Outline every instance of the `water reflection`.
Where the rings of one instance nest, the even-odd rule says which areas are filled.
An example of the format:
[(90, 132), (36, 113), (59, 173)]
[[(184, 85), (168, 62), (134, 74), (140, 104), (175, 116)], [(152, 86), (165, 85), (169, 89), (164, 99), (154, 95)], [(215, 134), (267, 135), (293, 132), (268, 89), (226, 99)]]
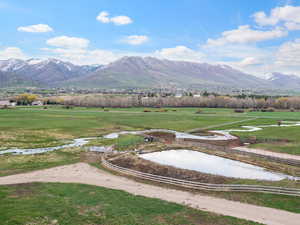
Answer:
[(77, 139), (74, 139), (72, 143), (54, 147), (41, 148), (29, 149), (19, 149), (17, 148), (0, 151), (0, 155), (6, 154), (21, 155), (42, 154), (41, 153), (49, 152), (66, 148), (76, 147), (80, 147), (88, 143), (92, 138), (81, 138)]
[(140, 155), (141, 158), (155, 162), (163, 165), (167, 165), (177, 167), (177, 168), (193, 170), (205, 173), (224, 176), (228, 177), (248, 179), (256, 179), (263, 180), (278, 181), (284, 179), (294, 179), (293, 177), (283, 174), (279, 173), (275, 173), (265, 170), (264, 168), (241, 162), (224, 158), (195, 151), (189, 150), (170, 150), (166, 151), (144, 154)]

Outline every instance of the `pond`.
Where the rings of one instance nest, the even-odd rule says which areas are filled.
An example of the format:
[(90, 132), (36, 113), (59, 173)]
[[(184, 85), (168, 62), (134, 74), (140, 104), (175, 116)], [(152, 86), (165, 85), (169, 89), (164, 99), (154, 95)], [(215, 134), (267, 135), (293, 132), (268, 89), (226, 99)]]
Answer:
[(279, 173), (272, 172), (260, 167), (245, 163), (233, 160), (228, 159), (221, 157), (200, 152), (189, 150), (170, 150), (166, 151), (156, 152), (138, 155), (142, 158), (156, 163), (164, 165), (173, 166), (178, 168), (192, 170), (209, 174), (218, 175), (228, 177), (246, 179), (255, 179), (262, 180), (277, 181), (285, 179), (298, 179), (291, 176)]

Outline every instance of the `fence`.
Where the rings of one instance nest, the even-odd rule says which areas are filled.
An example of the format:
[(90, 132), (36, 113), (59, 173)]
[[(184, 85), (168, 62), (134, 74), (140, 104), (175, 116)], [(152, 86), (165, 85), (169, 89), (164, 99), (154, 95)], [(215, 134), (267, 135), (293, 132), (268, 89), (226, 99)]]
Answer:
[(235, 153), (243, 155), (248, 155), (266, 159), (267, 160), (279, 163), (281, 163), (293, 166), (300, 166), (300, 161), (295, 159), (296, 160), (290, 159), (281, 158), (274, 156), (260, 154), (253, 152), (244, 151), (224, 146), (219, 146), (211, 144), (199, 142), (200, 141), (194, 141), (190, 139), (183, 139), (181, 140), (177, 140), (176, 143), (180, 144), (189, 145), (187, 146), (201, 147), (208, 150), (215, 151), (221, 151), (229, 153)]
[(300, 196), (300, 189), (289, 188), (279, 187), (268, 186), (250, 185), (226, 184), (216, 184), (204, 183), (196, 182), (167, 177), (155, 175), (121, 167), (108, 162), (103, 156), (102, 161), (102, 165), (107, 168), (117, 172), (143, 179), (168, 184), (174, 185), (186, 188), (209, 191), (244, 192), (252, 192), (263, 193), (278, 194), (296, 196)]

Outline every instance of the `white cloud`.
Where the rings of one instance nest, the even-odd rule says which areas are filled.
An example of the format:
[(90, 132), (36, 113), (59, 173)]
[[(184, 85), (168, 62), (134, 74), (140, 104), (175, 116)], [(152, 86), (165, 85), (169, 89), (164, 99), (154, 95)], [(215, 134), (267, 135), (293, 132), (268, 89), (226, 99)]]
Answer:
[(17, 30), (21, 32), (24, 32), (39, 33), (52, 32), (53, 30), (49, 25), (45, 24), (35, 24), (37, 25), (24, 26), (18, 27)]
[(258, 59), (254, 57), (248, 57), (246, 58), (245, 58), (239, 62), (240, 65), (245, 67), (246, 66), (258, 65), (261, 64), (261, 61)]
[(140, 45), (144, 43), (149, 41), (149, 38), (147, 36), (143, 35), (132, 35), (130, 36), (125, 37), (122, 41), (121, 39), (121, 41), (128, 44), (133, 45)]
[(161, 58), (164, 58), (172, 60), (186, 61), (201, 62), (205, 56), (202, 52), (193, 50), (184, 46), (177, 46), (173, 48), (164, 48), (160, 50), (155, 51), (153, 55), (154, 56)]
[(117, 17), (112, 17), (110, 20), (116, 25), (124, 25), (132, 23), (132, 19), (127, 16), (115, 16)]
[(173, 48), (166, 48), (152, 52), (145, 53), (131, 52), (121, 52), (99, 49), (93, 49), (93, 50), (81, 48), (42, 48), (42, 50), (48, 54), (43, 57), (49, 57), (49, 53), (53, 57), (58, 58), (62, 60), (69, 61), (73, 63), (81, 65), (92, 64), (107, 64), (112, 62), (125, 56), (150, 56), (154, 57), (167, 59), (172, 60), (189, 61), (198, 62), (203, 62), (204, 54), (199, 51), (195, 51), (184, 46), (177, 46)]
[(130, 17), (122, 15), (113, 17), (109, 17), (109, 13), (105, 11), (103, 11), (99, 13), (99, 15), (95, 18), (99, 21), (103, 23), (114, 23), (116, 25), (126, 25), (132, 23), (133, 21)]
[(93, 50), (83, 49), (58, 48), (42, 48), (41, 50), (54, 55), (55, 58), (58, 58), (62, 60), (69, 61), (75, 64), (81, 65), (96, 64), (107, 64), (118, 59), (122, 57), (123, 55), (106, 50), (98, 49)]
[(275, 64), (288, 67), (289, 66), (294, 66), (299, 68), (300, 70), (300, 39), (295, 39), (297, 40), (287, 42), (283, 44), (280, 46), (276, 55), (276, 59), (277, 57)]
[[(271, 10), (269, 17), (265, 12), (261, 11), (254, 14), (253, 16), (257, 24), (261, 26), (273, 25), (273, 26), (281, 22), (287, 22), (295, 24), (300, 24), (300, 6), (294, 6), (288, 5), (281, 7), (277, 7)], [(288, 25), (287, 28), (289, 28)]]
[(49, 39), (48, 39), (46, 43), (51, 46), (66, 48), (76, 48), (74, 49), (81, 48), (87, 48), (89, 44), (89, 40), (87, 39), (75, 37), (61, 36), (57, 37), (56, 37)]
[(27, 57), (25, 55), (20, 48), (16, 47), (8, 47), (2, 50), (0, 50), (0, 59), (4, 59), (15, 58), (22, 59)]
[(255, 22), (259, 25), (263, 26), (270, 25), (276, 25), (278, 22), (278, 18), (274, 17), (269, 17), (264, 13), (266, 12), (261, 11), (256, 13), (253, 16), (255, 20)]
[(108, 17), (109, 15), (109, 13), (105, 11), (101, 11), (103, 12), (100, 12), (98, 16), (96, 18), (97, 20), (103, 23), (109, 23), (110, 22), (110, 18)]
[(287, 22), (284, 24), (287, 29), (290, 30), (300, 30), (300, 23), (288, 22)]
[(251, 29), (249, 25), (245, 25), (243, 26), (239, 26), (238, 29), (226, 31), (223, 32), (221, 37), (217, 39), (208, 39), (207, 41), (207, 45), (214, 46), (221, 46), (223, 45), (233, 43), (231, 44), (238, 43), (236, 44), (254, 43), (262, 41), (270, 40), (276, 38), (282, 37), (288, 35), (288, 32), (280, 28), (276, 28), (272, 30), (267, 31), (261, 30), (255, 30)]

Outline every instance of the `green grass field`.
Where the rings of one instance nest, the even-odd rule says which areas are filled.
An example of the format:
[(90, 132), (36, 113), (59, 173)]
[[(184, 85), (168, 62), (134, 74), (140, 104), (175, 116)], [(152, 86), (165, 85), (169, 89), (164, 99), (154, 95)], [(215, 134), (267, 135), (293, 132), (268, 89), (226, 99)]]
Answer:
[(163, 201), (156, 199), (146, 198), (129, 194), (125, 192), (86, 185), (78, 184), (61, 184), (49, 183), (47, 184), (34, 183), (30, 184), (26, 184), (6, 186), (0, 186), (0, 220), (2, 225), (27, 225), (31, 224), (38, 225), (58, 224), (63, 225), (83, 225), (92, 224), (115, 225), (199, 225), (222, 225), (226, 224), (230, 225), (253, 225), (258, 223), (242, 220), (231, 217), (218, 215), (188, 208), (184, 206)]
[(31, 108), (25, 109), (21, 108), (13, 110), (0, 110), (0, 148), (17, 147), (23, 148), (53, 146), (76, 137), (83, 137), (100, 136), (106, 133), (119, 130), (132, 130), (156, 128), (172, 129), (182, 131), (230, 122), (238, 121), (242, 118), (231, 116), (222, 116), (224, 112), (220, 112), (221, 115), (213, 114), (204, 114), (204, 116), (200, 116), (195, 113), (197, 109), (179, 109), (175, 112), (171, 111), (165, 112), (156, 112), (144, 113), (142, 109), (114, 109), (108, 112), (100, 111), (95, 111), (96, 109), (75, 108), (70, 110), (55, 107), (47, 110), (40, 110), (37, 108)]
[[(154, 128), (171, 129), (179, 131), (187, 131), (199, 128), (206, 129), (220, 129), (237, 128), (243, 125), (260, 125), (275, 124), (279, 120), (295, 120), (300, 119), (300, 112), (257, 112), (235, 113), (230, 109), (203, 108), (201, 114), (196, 114), (198, 108), (166, 108), (167, 112), (160, 112), (162, 109), (148, 109), (152, 112), (144, 112), (144, 108), (129, 108), (115, 109), (90, 108), (76, 107), (72, 109), (67, 109), (57, 106), (52, 106), (45, 110), (41, 107), (20, 107), (16, 109), (8, 110), (0, 110), (0, 149), (14, 147), (27, 148), (46, 147), (59, 145), (77, 137), (88, 137), (99, 136), (113, 131), (126, 130), (138, 130)], [(287, 128), (282, 127), (278, 128), (267, 128), (261, 131), (253, 132), (239, 132), (233, 133), (244, 139), (255, 136), (260, 143), (250, 147), (258, 147), (280, 152), (284, 152), (292, 154), (300, 154), (299, 145), (300, 147), (300, 127), (291, 127)], [(254, 119), (244, 122), (239, 122), (250, 118)], [(260, 140), (270, 139), (272, 141), (264, 142)], [(233, 123), (235, 124), (223, 126), (228, 123)], [(280, 141), (284, 138), (285, 142)]]
[[(152, 112), (143, 112), (144, 108), (114, 109), (106, 109), (107, 111), (97, 108), (80, 108), (66, 109), (54, 106), (44, 110), (39, 107), (26, 107), (9, 110), (0, 110), (0, 150), (12, 147), (31, 148), (54, 146), (69, 142), (72, 138), (85, 137), (99, 137), (110, 132), (124, 130), (140, 130), (154, 128), (172, 129), (180, 131), (186, 131), (198, 128), (220, 129), (237, 128), (243, 125), (258, 125), (275, 124), (278, 119), (287, 120), (295, 120), (300, 117), (300, 112), (285, 112), (263, 113), (255, 112), (235, 113), (230, 109), (202, 109), (202, 114), (196, 114), (197, 108), (168, 108), (166, 112), (155, 112), (161, 109), (151, 109)], [(39, 190), (32, 196), (17, 198), (9, 197), (18, 187), (9, 186), (0, 188), (0, 198), (11, 203), (11, 207), (21, 207), (15, 211), (25, 208), (37, 210), (32, 215), (28, 210), (25, 214), (20, 213), (13, 222), (8, 217), (2, 216), (4, 224), (19, 224), (22, 219), (27, 218), (31, 224), (48, 224), (50, 220), (58, 219), (60, 224), (70, 224), (70, 220), (74, 224), (82, 224), (83, 219), (89, 217), (92, 225), (96, 221), (100, 221), (104, 224), (121, 224), (117, 217), (110, 220), (106, 217), (100, 219), (93, 215), (93, 210), (86, 215), (80, 215), (80, 211), (73, 210), (74, 205), (73, 201), (65, 203), (57, 210), (63, 210), (67, 220), (61, 222), (56, 211), (50, 210), (47, 214), (45, 209), (54, 207), (54, 202), (59, 195), (64, 196), (67, 192), (73, 193), (67, 199), (84, 198), (74, 193), (80, 190), (89, 190), (95, 188), (89, 186), (79, 185), (33, 184), (34, 189)], [(72, 148), (36, 155), (22, 155), (16, 156), (6, 155), (0, 156), (0, 176), (24, 172), (79, 162), (90, 162), (85, 160), (86, 151), (82, 148)], [(273, 151), (287, 152), (294, 154), (299, 154), (300, 127), (293, 127), (287, 128), (282, 127), (273, 129), (267, 128), (261, 131), (246, 133), (235, 133), (244, 139), (254, 136), (263, 139), (287, 139), (289, 142), (281, 143), (274, 142), (256, 144), (251, 147), (264, 147)], [(299, 198), (284, 196), (248, 193), (209, 193), (219, 197), (300, 213), (299, 204)], [(149, 218), (144, 218), (143, 213), (135, 215), (129, 220), (122, 224), (196, 224), (193, 216), (202, 215), (206, 224), (253, 224), (238, 221), (231, 218), (212, 219), (210, 214), (194, 211), (191, 216), (186, 208), (182, 207), (182, 211), (171, 213), (174, 223), (168, 221), (169, 216), (162, 213), (154, 214), (158, 218), (162, 218), (162, 223), (156, 223)], [(91, 141), (87, 146), (115, 145), (118, 150), (131, 149), (143, 142), (143, 138), (132, 135), (123, 135), (115, 140), (108, 140), (99, 138)], [(44, 210), (33, 207), (40, 199), (46, 202)], [(48, 199), (49, 190), (54, 191), (58, 196)], [(108, 215), (106, 209), (101, 208), (101, 215)], [(4, 214), (8, 215), (14, 211), (6, 210)], [(117, 207), (109, 210), (124, 210)], [(191, 220), (180, 220), (183, 218), (191, 218)], [(131, 211), (122, 212), (132, 215)], [(253, 118), (250, 121), (238, 122)], [(29, 199), (28, 204), (23, 199)], [(229, 125), (226, 123), (234, 123)]]

